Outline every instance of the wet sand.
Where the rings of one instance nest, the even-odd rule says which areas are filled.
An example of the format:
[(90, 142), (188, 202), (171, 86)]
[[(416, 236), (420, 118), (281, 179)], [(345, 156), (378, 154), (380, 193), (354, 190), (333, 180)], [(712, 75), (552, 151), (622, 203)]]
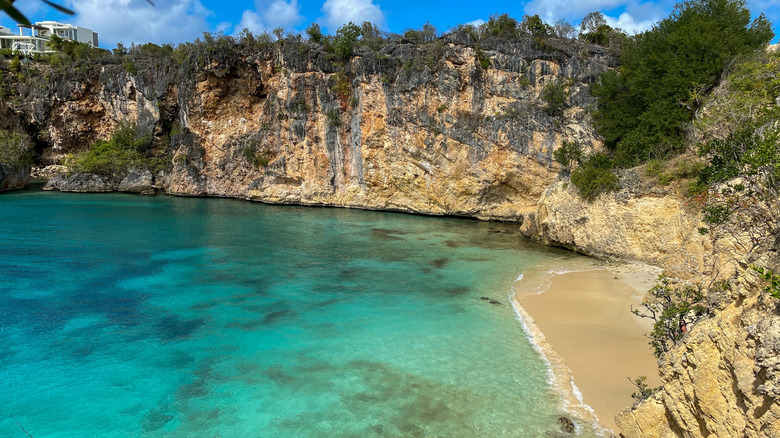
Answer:
[[(630, 314), (630, 306), (638, 307), (643, 295), (655, 282), (655, 271), (630, 266), (553, 275), (549, 282), (549, 288), (541, 293), (523, 293), (522, 280), (516, 284), (516, 299), (522, 307), (519, 312), (526, 322), (534, 340), (551, 363), (551, 368), (557, 384), (563, 391), (570, 393), (565, 403), (574, 414), (587, 421), (594, 421), (592, 414), (582, 402), (592, 408), (600, 424), (616, 432), (614, 416), (634, 402), (630, 395), (637, 389), (626, 379), (646, 375), (651, 386), (659, 386), (656, 361), (644, 333), (649, 331), (652, 321)], [(580, 390), (582, 400), (578, 400), (578, 394), (572, 389), (571, 382)], [(538, 291), (532, 284), (530, 290)]]

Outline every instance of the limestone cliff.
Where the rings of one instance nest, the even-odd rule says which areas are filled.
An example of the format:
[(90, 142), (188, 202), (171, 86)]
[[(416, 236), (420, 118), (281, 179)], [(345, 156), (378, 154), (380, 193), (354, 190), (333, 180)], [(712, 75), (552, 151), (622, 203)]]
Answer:
[[(152, 132), (169, 152), (169, 167), (162, 176), (166, 192), (180, 195), (237, 197), (266, 202), (341, 206), (518, 221), (535, 206), (543, 190), (556, 179), (559, 169), (551, 154), (563, 140), (575, 140), (588, 149), (599, 146), (589, 122), (586, 107), (594, 102), (587, 88), (612, 62), (609, 53), (602, 48), (570, 42), (488, 39), (475, 46), (466, 35), (454, 34), (423, 45), (403, 40), (388, 43), (377, 50), (361, 47), (347, 63), (334, 62), (318, 45), (292, 38), (255, 52), (236, 47), (215, 54), (206, 50), (179, 64), (173, 59), (136, 59), (131, 74), (124, 65), (104, 65), (79, 75), (50, 71), (51, 83), (19, 86), (19, 98), (12, 108), (23, 126), (48, 144), (42, 146), (43, 165), (59, 163), (66, 153), (83, 149), (93, 138), (107, 138), (118, 123), (127, 119)], [(546, 86), (564, 87), (566, 95), (564, 115), (552, 114), (541, 95)]]
[(584, 202), (574, 187), (565, 180), (558, 181), (547, 189), (539, 200), (536, 210), (527, 214), (520, 230), (529, 237), (547, 244), (564, 247), (600, 258), (640, 261), (664, 268), (668, 274), (690, 278), (699, 276), (706, 271), (705, 260), (712, 248), (709, 237), (700, 235), (697, 231), (701, 221), (700, 206), (679, 195), (670, 187), (663, 187), (648, 181), (641, 176), (642, 170), (633, 169), (623, 173), (621, 180), (621, 189), (617, 192), (601, 196), (592, 203)]

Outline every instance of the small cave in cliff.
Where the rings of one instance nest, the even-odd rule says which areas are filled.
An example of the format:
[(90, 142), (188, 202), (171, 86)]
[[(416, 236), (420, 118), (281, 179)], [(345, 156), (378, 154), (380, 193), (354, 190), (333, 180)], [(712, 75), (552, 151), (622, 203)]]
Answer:
[(29, 138), (32, 144), (34, 153), (35, 165), (44, 166), (52, 164), (58, 164), (55, 162), (47, 162), (45, 152), (51, 149), (52, 146), (47, 137), (46, 131), (36, 124), (33, 124), (25, 126), (25, 131)]

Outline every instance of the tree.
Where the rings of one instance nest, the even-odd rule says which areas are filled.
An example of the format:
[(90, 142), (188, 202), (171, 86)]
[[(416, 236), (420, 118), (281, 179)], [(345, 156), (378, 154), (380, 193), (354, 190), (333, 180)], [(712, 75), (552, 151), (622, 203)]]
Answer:
[(567, 171), (570, 171), (575, 163), (581, 164), (583, 157), (583, 152), (580, 145), (575, 142), (567, 141), (563, 141), (560, 147), (553, 152), (554, 160), (563, 165)]
[(669, 277), (661, 277), (659, 283), (648, 292), (641, 305), (642, 310), (631, 308), (632, 313), (643, 318), (648, 318), (654, 321), (653, 331), (647, 336), (651, 339), (650, 345), (653, 347), (655, 356), (659, 357), (680, 341), (688, 330), (690, 325), (701, 319), (705, 313), (704, 295), (700, 287), (689, 285), (673, 285)]
[(417, 43), (422, 43), (431, 42), (435, 40), (438, 36), (438, 32), (436, 28), (427, 21), (420, 29), (407, 29), (404, 33), (404, 38), (408, 39)]
[(741, 245), (745, 254), (749, 254), (757, 247), (763, 245), (780, 246), (780, 126), (777, 122), (780, 117), (780, 111), (775, 102), (780, 92), (780, 54), (769, 54), (760, 51), (756, 56), (736, 65), (724, 85), (725, 91), (708, 103), (707, 110), (695, 121), (695, 126), (703, 140), (699, 145), (699, 154), (708, 159), (708, 165), (701, 173), (698, 185), (709, 193), (704, 208), (704, 218), (709, 227), (701, 230), (704, 234), (712, 230), (731, 234), (733, 242)]
[(351, 22), (340, 27), (339, 27), (333, 40), (332, 45), (334, 51), (337, 56), (343, 60), (346, 60), (350, 58), (353, 52), (355, 46), (361, 35), (362, 28)]
[(558, 19), (554, 24), (552, 30), (553, 34), (558, 38), (571, 39), (575, 37), (577, 33), (575, 27), (564, 19)]
[(317, 23), (313, 23), (308, 27), (306, 28), (305, 32), (308, 36), (309, 41), (314, 43), (321, 44), (323, 43), (323, 38), (324, 36), (319, 25)]
[[(674, 11), (651, 30), (637, 36), (626, 44), (620, 56), (620, 66), (617, 70), (606, 73), (593, 89), (599, 105), (598, 110), (594, 115), (596, 129), (604, 138), (606, 146), (615, 152), (618, 164), (625, 166), (635, 165), (652, 158), (660, 158), (680, 150), (685, 129), (701, 102), (694, 98), (708, 91), (718, 83), (728, 63), (736, 57), (750, 53), (766, 45), (773, 35), (770, 24), (762, 14), (752, 22), (744, 0), (687, 0), (675, 6)], [(583, 22), (582, 28), (591, 32), (600, 21), (597, 16)]]
[(537, 15), (530, 16), (526, 15), (523, 19), (521, 23), (520, 28), (526, 32), (536, 37), (543, 38), (547, 36), (551, 33), (551, 28)]
[(494, 15), (489, 18), (489, 21), (481, 26), (481, 37), (489, 37), (491, 36), (507, 38), (514, 38), (517, 36), (518, 24), (516, 20), (507, 14), (503, 14), (499, 15)]
[(580, 24), (580, 34), (582, 35), (590, 33), (597, 32), (601, 26), (607, 25), (605, 17), (603, 13), (599, 12), (591, 12), (585, 16), (582, 20)]

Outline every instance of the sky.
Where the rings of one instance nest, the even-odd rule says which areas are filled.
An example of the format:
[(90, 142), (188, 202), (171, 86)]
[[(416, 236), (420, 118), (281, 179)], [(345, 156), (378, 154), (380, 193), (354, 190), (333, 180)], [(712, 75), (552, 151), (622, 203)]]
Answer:
[[(14, 3), (32, 22), (51, 20), (79, 25), (98, 32), (101, 47), (112, 49), (119, 41), (126, 45), (153, 42), (159, 44), (192, 41), (206, 32), (222, 32), (227, 35), (234, 35), (246, 28), (254, 33), (269, 32), (280, 26), (289, 32), (301, 32), (312, 22), (318, 23), (326, 33), (334, 34), (338, 27), (350, 21), (357, 23), (372, 21), (385, 31), (401, 33), (410, 28), (416, 29), (429, 22), (442, 32), (464, 23), (478, 24), (487, 20), (491, 15), (506, 13), (519, 20), (525, 15), (537, 14), (549, 24), (562, 18), (575, 25), (589, 12), (599, 11), (605, 14), (610, 25), (635, 33), (650, 29), (654, 23), (668, 16), (677, 1), (673, 0), (487, 0), (483, 1), (334, 0), (153, 0), (154, 6), (145, 0), (52, 0), (76, 11), (76, 16), (63, 15), (39, 0), (18, 0)], [(780, 34), (780, 0), (746, 0), (755, 17), (762, 11), (774, 25), (776, 43)], [(0, 17), (0, 25), (16, 30), (15, 22), (2, 13)]]

